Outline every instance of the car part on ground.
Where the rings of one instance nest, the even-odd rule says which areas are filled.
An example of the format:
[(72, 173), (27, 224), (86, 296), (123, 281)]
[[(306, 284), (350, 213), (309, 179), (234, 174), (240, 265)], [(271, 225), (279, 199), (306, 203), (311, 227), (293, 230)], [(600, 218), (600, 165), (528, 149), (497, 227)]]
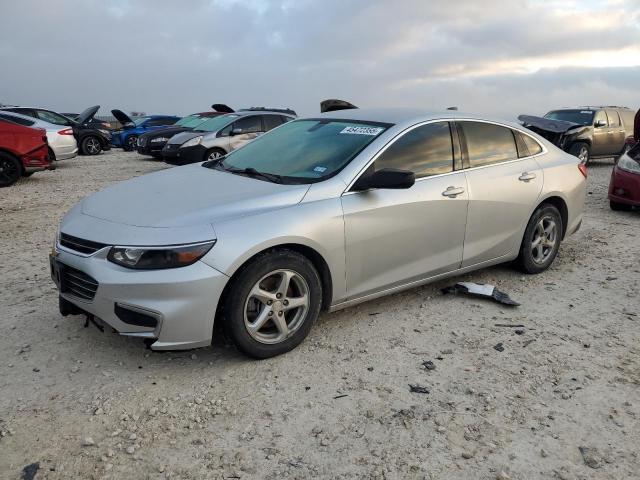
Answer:
[(111, 131), (111, 144), (116, 147), (120, 147), (127, 151), (132, 151), (137, 148), (138, 138), (142, 134), (165, 127), (173, 125), (180, 120), (180, 117), (167, 115), (154, 115), (139, 117), (133, 119), (121, 110), (115, 109), (110, 111), (116, 119), (122, 124), (121, 128)]
[(48, 157), (47, 138), (43, 129), (33, 128), (0, 119), (0, 187), (7, 187), (13, 185), (22, 177), (29, 176), (35, 172), (45, 170), (51, 170), (55, 168)]
[[(38, 119), (51, 123), (55, 125), (71, 127), (79, 149), (79, 153), (85, 155), (92, 155), (99, 154), (101, 151), (110, 149), (111, 136), (109, 132), (110, 131), (92, 127), (90, 123), (100, 107), (97, 105), (86, 109), (74, 120), (68, 118), (56, 112), (47, 109), (27, 107), (13, 107), (0, 109), (1, 110), (7, 110)], [(84, 139), (89, 137), (93, 138), (99, 145), (100, 149), (89, 151), (83, 149), (83, 143)]]
[[(131, 179), (87, 197), (63, 218), (51, 263), (52, 276), (63, 299), (79, 311), (99, 318), (120, 333), (145, 339), (153, 350), (197, 348), (211, 343), (214, 322), (221, 322), (242, 352), (262, 359), (292, 349), (303, 340), (322, 309), (332, 311), (415, 286), (514, 260), (528, 273), (541, 272), (552, 264), (562, 239), (580, 228), (586, 186), (586, 166), (539, 136), (518, 125), (450, 111), (430, 115), (417, 111), (349, 109), (291, 121), (221, 158)], [(220, 123), (213, 131), (232, 131), (235, 122), (266, 112), (238, 112), (209, 120)], [(190, 131), (180, 143), (202, 144), (205, 135)], [(205, 252), (193, 250), (201, 245), (212, 246)]]
[(499, 303), (511, 306), (520, 306), (521, 304), (511, 299), (509, 295), (497, 289), (495, 286), (487, 284), (481, 284), (470, 282), (459, 282), (452, 286), (446, 287), (441, 290), (443, 294), (453, 294), (455, 295), (459, 293), (466, 294), (471, 296), (490, 299)]
[(215, 159), (241, 147), (265, 133), (277, 127), (294, 119), (294, 116), (283, 114), (278, 111), (269, 111), (245, 109), (231, 114), (224, 115), (205, 121), (189, 132), (184, 132), (174, 135), (165, 145), (162, 151), (162, 155), (165, 162), (175, 165), (182, 165)]
[(50, 161), (65, 160), (76, 157), (78, 153), (78, 146), (72, 128), (53, 124), (36, 118), (9, 111), (4, 111), (0, 110), (0, 119), (12, 122), (27, 127), (43, 129), (46, 133), (49, 150)]
[(611, 209), (618, 211), (628, 211), (634, 207), (640, 207), (640, 141), (629, 150), (618, 158), (612, 170), (608, 193)]
[(633, 111), (625, 107), (609, 106), (588, 106), (579, 108), (554, 110), (549, 112), (543, 117), (524, 115), (518, 117), (524, 126), (544, 137), (560, 148), (577, 157), (586, 164), (593, 158), (617, 156), (624, 152), (633, 137), (634, 117)]
[(328, 99), (320, 102), (320, 112), (323, 113), (334, 111), (349, 109), (357, 109), (358, 107), (346, 101), (341, 100), (337, 99)]

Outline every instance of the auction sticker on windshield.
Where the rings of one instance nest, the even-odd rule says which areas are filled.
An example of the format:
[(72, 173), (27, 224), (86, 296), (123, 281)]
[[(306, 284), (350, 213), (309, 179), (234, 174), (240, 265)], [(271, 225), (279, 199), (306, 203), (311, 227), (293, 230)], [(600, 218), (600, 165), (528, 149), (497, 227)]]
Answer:
[(349, 134), (364, 135), (375, 136), (384, 130), (383, 128), (375, 127), (350, 126), (344, 128), (339, 134)]

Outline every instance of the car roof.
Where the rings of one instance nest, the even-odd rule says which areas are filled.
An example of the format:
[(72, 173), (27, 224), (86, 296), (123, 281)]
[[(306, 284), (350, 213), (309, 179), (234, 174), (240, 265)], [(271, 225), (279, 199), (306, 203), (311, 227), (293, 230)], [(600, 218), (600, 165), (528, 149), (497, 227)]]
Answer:
[(60, 125), (53, 124), (44, 120), (4, 109), (0, 109), (5, 116), (11, 116), (25, 120), (33, 122), (33, 125), (31, 125), (31, 128), (41, 128), (53, 130), (58, 130), (64, 127)]
[(610, 109), (626, 110), (633, 111), (629, 107), (619, 106), (603, 105), (597, 106), (591, 105), (593, 106), (587, 106), (567, 107), (563, 107), (551, 110), (551, 111), (574, 110), (589, 110)]
[(290, 117), (295, 118), (294, 114), (276, 111), (264, 110), (238, 110), (231, 113), (225, 113), (225, 115), (247, 116), (250, 115), (261, 115), (265, 114), (278, 115), (282, 115)]

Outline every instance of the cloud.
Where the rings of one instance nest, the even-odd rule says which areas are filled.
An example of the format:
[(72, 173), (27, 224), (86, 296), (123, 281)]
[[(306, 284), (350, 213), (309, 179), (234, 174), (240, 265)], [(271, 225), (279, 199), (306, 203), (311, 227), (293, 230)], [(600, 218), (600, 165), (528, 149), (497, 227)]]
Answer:
[(0, 16), (6, 19), (0, 32), (0, 61), (4, 68), (0, 88), (0, 102), (41, 105), (64, 111), (79, 110), (91, 104), (157, 113), (188, 113), (206, 109), (215, 101), (237, 106), (260, 105), (292, 107), (304, 114), (317, 113), (319, 101), (328, 97), (344, 98), (362, 106), (397, 106), (435, 108), (457, 105), (465, 109), (506, 117), (576, 103), (622, 103), (637, 108), (637, 87), (640, 74), (640, 6), (636, 0), (560, 0), (426, 1), (302, 0), (194, 0), (189, 2), (131, 0), (60, 0), (55, 2), (23, 0), (0, 4)]

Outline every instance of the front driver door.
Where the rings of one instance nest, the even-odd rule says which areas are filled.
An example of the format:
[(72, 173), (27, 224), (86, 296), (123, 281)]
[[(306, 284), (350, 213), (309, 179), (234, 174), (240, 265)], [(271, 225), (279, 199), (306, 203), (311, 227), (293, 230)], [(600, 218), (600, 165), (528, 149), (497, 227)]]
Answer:
[(413, 171), (416, 175), (416, 182), (410, 189), (374, 189), (363, 191), (349, 191), (342, 195), (345, 228), (348, 298), (355, 298), (457, 269), (461, 264), (468, 200), (465, 173), (461, 170), (454, 170), (453, 146), (457, 144), (457, 134), (452, 137), (449, 122), (434, 122), (420, 125), (407, 130), (385, 149), (363, 175), (385, 168), (395, 168)]
[(603, 109), (596, 112), (594, 119), (594, 130), (593, 141), (591, 149), (591, 155), (606, 155), (611, 148), (610, 141), (611, 143), (611, 130), (608, 124), (608, 119)]
[(250, 116), (243, 117), (236, 121), (234, 123), (229, 136), (229, 145), (230, 151), (237, 149), (256, 138), (263, 133), (263, 127), (262, 120), (260, 115), (252, 115)]

